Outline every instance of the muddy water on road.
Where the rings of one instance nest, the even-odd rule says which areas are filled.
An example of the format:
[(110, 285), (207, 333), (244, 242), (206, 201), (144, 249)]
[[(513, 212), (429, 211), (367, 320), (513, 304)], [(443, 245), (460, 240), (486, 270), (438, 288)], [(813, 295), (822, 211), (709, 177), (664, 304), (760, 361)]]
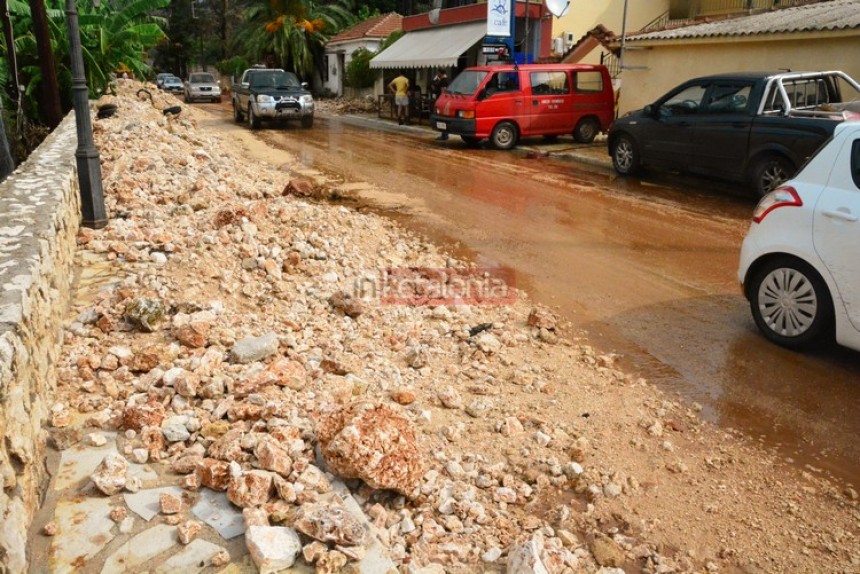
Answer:
[[(688, 400), (702, 404), (705, 416), (725, 428), (735, 428), (774, 447), (801, 464), (811, 464), (857, 485), (860, 481), (860, 417), (855, 416), (860, 400), (860, 354), (834, 348), (800, 356), (768, 344), (756, 332), (735, 279), (740, 244), (747, 228), (753, 202), (727, 188), (680, 180), (656, 185), (612, 177), (607, 171), (522, 153), (467, 149), (457, 138), (437, 143), (429, 131), (380, 128), (377, 123), (333, 119), (319, 121), (313, 131), (294, 128), (264, 130), (253, 134), (271, 146), (251, 146), (272, 161), (280, 148), (296, 155), (305, 166), (329, 173), (342, 180), (367, 183), (357, 186), (362, 200), (410, 228), (482, 262), (515, 268), (519, 284), (535, 299), (557, 309), (600, 350), (622, 355), (622, 365)], [(230, 130), (227, 117), (212, 120), (212, 128)], [(243, 142), (254, 138), (243, 130)]]

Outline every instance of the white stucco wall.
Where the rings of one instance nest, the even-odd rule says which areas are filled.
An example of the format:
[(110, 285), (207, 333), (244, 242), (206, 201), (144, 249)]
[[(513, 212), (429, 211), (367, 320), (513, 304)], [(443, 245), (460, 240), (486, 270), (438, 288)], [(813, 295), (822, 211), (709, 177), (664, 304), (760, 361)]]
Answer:
[(351, 60), (353, 52), (360, 48), (365, 48), (372, 51), (378, 51), (382, 39), (372, 38), (363, 38), (361, 39), (353, 40), (331, 44), (326, 47), (326, 64), (328, 68), (328, 80), (323, 82), (323, 89), (327, 89), (339, 96), (343, 95), (343, 82), (345, 73), (345, 69)]
[(860, 32), (852, 31), (845, 33), (836, 32), (743, 38), (722, 38), (681, 42), (629, 42), (631, 49), (626, 51), (619, 106), (619, 113), (643, 107), (683, 81), (694, 77), (726, 72), (789, 69), (796, 71), (807, 70), (842, 70), (860, 82), (860, 60), (857, 56), (860, 45)]

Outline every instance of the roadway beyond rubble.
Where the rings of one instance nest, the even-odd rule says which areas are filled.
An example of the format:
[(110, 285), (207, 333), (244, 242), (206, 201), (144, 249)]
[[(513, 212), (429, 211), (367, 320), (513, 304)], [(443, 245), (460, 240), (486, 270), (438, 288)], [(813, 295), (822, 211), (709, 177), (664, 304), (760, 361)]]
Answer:
[[(335, 200), (350, 194), (351, 182), (336, 181), (259, 142), (250, 131), (229, 138), (196, 128), (205, 113), (187, 105), (176, 119), (160, 114), (175, 98), (158, 96), (154, 107), (133, 97), (137, 83), (121, 80), (118, 114), (93, 126), (102, 157), (110, 226), (100, 231), (80, 231), (78, 294), (67, 323), (56, 401), (51, 411), (52, 481), (30, 539), (32, 572), (170, 572), (337, 571), (437, 573), (648, 572), (857, 572), (860, 568), (860, 505), (855, 485), (833, 482), (812, 466), (800, 471), (745, 436), (715, 428), (700, 418), (697, 406), (666, 395), (633, 373), (623, 372), (550, 312), (531, 304), (525, 292), (506, 305), (422, 305), (391, 302), (372, 290), (384, 268), (461, 269), (468, 265), (380, 216), (349, 210)], [(270, 161), (250, 160), (248, 146)], [(357, 283), (366, 287), (363, 300), (355, 297)]]

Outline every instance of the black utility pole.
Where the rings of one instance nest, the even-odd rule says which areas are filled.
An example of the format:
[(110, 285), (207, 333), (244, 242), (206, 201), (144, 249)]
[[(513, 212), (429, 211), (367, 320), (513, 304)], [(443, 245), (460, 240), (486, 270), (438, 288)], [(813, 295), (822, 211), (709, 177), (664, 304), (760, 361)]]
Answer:
[(94, 144), (89, 107), (88, 89), (86, 83), (76, 4), (76, 0), (66, 0), (66, 14), (69, 33), (72, 76), (73, 105), (75, 110), (78, 145), (75, 154), (76, 159), (80, 192), (83, 225), (95, 229), (103, 228), (107, 222), (103, 193), (99, 154)]
[(42, 118), (50, 129), (56, 128), (62, 119), (62, 112), (53, 54), (51, 46), (50, 35), (44, 0), (29, 0), (34, 35), (36, 40), (41, 79), (39, 89), (39, 105)]

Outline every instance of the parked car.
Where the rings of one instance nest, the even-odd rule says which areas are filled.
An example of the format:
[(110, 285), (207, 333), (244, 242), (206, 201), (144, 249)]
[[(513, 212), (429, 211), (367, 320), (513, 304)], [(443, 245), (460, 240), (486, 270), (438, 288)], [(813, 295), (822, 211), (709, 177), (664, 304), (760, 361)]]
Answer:
[(160, 73), (156, 75), (156, 85), (159, 89), (163, 89), (163, 84), (164, 80), (170, 77), (175, 77), (174, 74), (170, 73)]
[(860, 242), (860, 121), (849, 121), (836, 127), (834, 135), (802, 169), (795, 177), (761, 199), (755, 210), (751, 226), (742, 246), (738, 276), (757, 326), (768, 339), (785, 347), (798, 348), (835, 334), (836, 342), (860, 351), (860, 259), (857, 255)]
[(184, 91), (184, 85), (181, 79), (172, 75), (171, 77), (165, 78), (162, 83), (162, 90), (175, 94), (182, 94)]
[(263, 120), (282, 121), (293, 119), (299, 119), (303, 128), (312, 128), (314, 119), (314, 102), (312, 94), (307, 90), (307, 84), (300, 82), (295, 74), (279, 69), (269, 69), (258, 67), (246, 69), (239, 81), (232, 85), (232, 103), (234, 119), (238, 124), (246, 118), (251, 129), (259, 128)]
[(189, 74), (188, 80), (184, 84), (184, 99), (187, 104), (201, 99), (217, 102), (222, 102), (221, 92), (221, 88), (219, 84), (211, 73), (201, 72)]
[(611, 80), (606, 66), (577, 64), (530, 64), (521, 66), (499, 65), (467, 68), (452, 81), (447, 90), (435, 102), (431, 116), (431, 126), (438, 131), (459, 135), (466, 143), (474, 145), (487, 137), (496, 149), (512, 149), (521, 137), (572, 135), (577, 142), (592, 142), (596, 135), (608, 128), (614, 116), (615, 102)]
[(609, 131), (608, 148), (616, 171), (621, 175), (635, 175), (643, 166), (689, 172), (747, 184), (761, 197), (793, 175), (803, 162), (829, 138), (837, 124), (847, 118), (860, 116), (860, 84), (841, 71), (824, 72), (771, 72), (722, 74), (688, 80), (643, 109), (628, 114), (614, 122)]

